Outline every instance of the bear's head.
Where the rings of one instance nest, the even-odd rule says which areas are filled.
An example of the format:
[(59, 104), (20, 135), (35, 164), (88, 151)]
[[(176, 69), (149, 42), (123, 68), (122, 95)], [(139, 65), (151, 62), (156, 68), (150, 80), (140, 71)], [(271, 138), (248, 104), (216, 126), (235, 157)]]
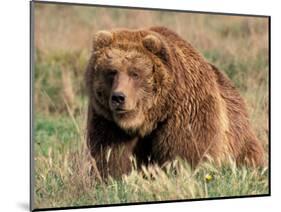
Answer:
[(90, 94), (90, 101), (95, 112), (107, 119), (113, 121), (122, 129), (129, 132), (137, 132), (139, 128), (151, 122), (155, 122), (160, 118), (157, 114), (161, 111), (161, 115), (163, 118), (163, 109), (160, 105), (165, 106), (165, 100), (171, 81), (171, 77), (169, 73), (169, 58), (168, 49), (164, 41), (160, 36), (153, 32), (145, 31), (136, 31), (121, 30), (117, 31), (101, 31), (97, 33), (94, 39), (93, 52), (88, 67), (86, 75), (87, 86)]

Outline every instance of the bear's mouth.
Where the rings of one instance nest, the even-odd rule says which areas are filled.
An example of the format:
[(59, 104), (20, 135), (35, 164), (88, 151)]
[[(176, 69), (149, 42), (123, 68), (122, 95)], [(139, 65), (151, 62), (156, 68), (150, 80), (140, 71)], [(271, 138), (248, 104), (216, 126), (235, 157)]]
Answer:
[(131, 118), (135, 116), (135, 111), (133, 110), (128, 110), (120, 108), (113, 110), (112, 113), (114, 117), (118, 120), (122, 119), (126, 119)]
[(130, 110), (126, 110), (121, 108), (118, 108), (114, 110), (114, 113), (119, 114), (125, 114), (131, 112)]
[(115, 106), (111, 104), (109, 104), (109, 107), (111, 111), (112, 115), (119, 117), (125, 117), (125, 116), (127, 117), (135, 113), (135, 109), (130, 108), (125, 106), (126, 105), (119, 105)]
[(134, 110), (129, 110), (121, 108), (116, 108), (116, 109), (112, 111), (114, 115), (120, 116), (125, 115), (127, 116), (133, 114), (134, 112)]

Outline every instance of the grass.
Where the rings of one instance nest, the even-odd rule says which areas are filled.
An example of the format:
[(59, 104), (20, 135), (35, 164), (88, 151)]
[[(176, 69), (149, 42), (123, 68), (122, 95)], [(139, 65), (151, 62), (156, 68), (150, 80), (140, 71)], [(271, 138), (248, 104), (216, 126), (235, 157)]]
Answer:
[(119, 27), (127, 27), (132, 28), (156, 25), (162, 25), (172, 29), (195, 46), (207, 59), (218, 67), (229, 76), (246, 101), (250, 116), (251, 122), (258, 137), (266, 150), (268, 146), (268, 38), (267, 19), (263, 18), (224, 16), (166, 12), (144, 11), (76, 6), (67, 6), (35, 3), (35, 57), (34, 84), (34, 106), (35, 110), (34, 125), (35, 181), (34, 196), (34, 208), (41, 208), (107, 204), (187, 199), (264, 194), (268, 194), (268, 167), (260, 168), (236, 167), (234, 163), (230, 161), (226, 165), (219, 167), (209, 162), (205, 163), (193, 170), (183, 161), (178, 161), (176, 176), (174, 172), (173, 164), (164, 171), (154, 166), (143, 170), (142, 174), (135, 171), (121, 180), (110, 179), (107, 183), (103, 183), (91, 176), (91, 170), (93, 159), (89, 156), (85, 143), (86, 108), (87, 104), (84, 85), (84, 73), (90, 53), (92, 36), (98, 30)]
[[(135, 170), (129, 175), (118, 181), (111, 179), (106, 183), (102, 183), (92, 177), (90, 173), (91, 161), (87, 154), (83, 140), (77, 131), (74, 122), (69, 118), (37, 117), (35, 127), (36, 131), (35, 142), (35, 148), (36, 158), (35, 165), (36, 169), (35, 178), (36, 208), (53, 207), (59, 207), (124, 203), (155, 201), (218, 197), (248, 195), (264, 194), (268, 193), (268, 172), (267, 168), (251, 169), (244, 167), (237, 168), (233, 162), (225, 166), (219, 167), (214, 166), (211, 162), (203, 164), (195, 170), (191, 170), (189, 166), (183, 161), (178, 161), (177, 174), (174, 174), (173, 164), (164, 171), (156, 167), (151, 167), (144, 169), (142, 175)], [(210, 175), (212, 179), (208, 180), (207, 175)]]

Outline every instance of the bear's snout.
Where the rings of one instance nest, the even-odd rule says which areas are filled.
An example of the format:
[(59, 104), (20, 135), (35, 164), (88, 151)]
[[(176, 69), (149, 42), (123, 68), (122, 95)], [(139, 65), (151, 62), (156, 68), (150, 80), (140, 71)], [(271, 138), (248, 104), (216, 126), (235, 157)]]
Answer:
[(113, 92), (111, 96), (111, 102), (113, 109), (122, 109), (125, 102), (126, 97), (124, 93), (122, 92)]

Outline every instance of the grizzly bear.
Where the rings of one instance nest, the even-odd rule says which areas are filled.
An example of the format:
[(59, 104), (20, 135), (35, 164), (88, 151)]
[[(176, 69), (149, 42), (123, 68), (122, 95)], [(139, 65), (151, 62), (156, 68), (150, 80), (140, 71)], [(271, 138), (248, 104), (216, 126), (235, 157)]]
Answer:
[(86, 82), (89, 98), (87, 130), (87, 143), (91, 153), (96, 162), (96, 166), (102, 178), (110, 176), (117, 178), (130, 172), (132, 168), (132, 157), (136, 159), (137, 168), (143, 165), (156, 164), (160, 166), (177, 158), (187, 161), (192, 168), (208, 157), (219, 163), (230, 157), (238, 164), (257, 166), (264, 164), (264, 151), (261, 144), (256, 137), (250, 125), (244, 101), (229, 79), (213, 65), (208, 62), (186, 41), (172, 31), (164, 27), (150, 27), (152, 28), (131, 30), (127, 29), (120, 29), (109, 31), (100, 31), (95, 35), (92, 54), (86, 72)]

